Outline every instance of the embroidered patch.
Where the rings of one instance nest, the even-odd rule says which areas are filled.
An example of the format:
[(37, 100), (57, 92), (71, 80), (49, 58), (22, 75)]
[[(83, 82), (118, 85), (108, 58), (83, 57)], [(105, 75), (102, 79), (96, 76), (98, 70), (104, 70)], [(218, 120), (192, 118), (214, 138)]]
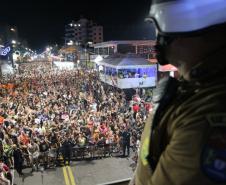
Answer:
[(203, 150), (201, 158), (201, 166), (204, 173), (211, 179), (220, 183), (225, 183), (226, 181), (226, 126), (224, 127), (213, 127), (210, 135), (207, 140), (207, 142)]

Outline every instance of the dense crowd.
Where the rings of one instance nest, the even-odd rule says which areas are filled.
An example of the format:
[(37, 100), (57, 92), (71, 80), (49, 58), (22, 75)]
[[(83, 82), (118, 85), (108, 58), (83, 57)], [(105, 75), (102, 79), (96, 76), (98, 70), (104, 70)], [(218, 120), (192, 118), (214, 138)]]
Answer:
[(72, 153), (79, 156), (79, 153), (73, 153), (77, 149), (90, 156), (104, 156), (106, 152), (110, 155), (114, 152), (121, 152), (125, 156), (127, 147), (127, 155), (130, 155), (130, 149), (132, 145), (135, 151), (141, 134), (150, 106), (137, 96), (132, 101), (128, 101), (123, 91), (114, 87), (106, 85), (99, 81), (95, 71), (80, 69), (65, 71), (53, 70), (50, 63), (31, 63), (20, 65), (17, 74), (1, 78), (0, 99), (0, 169), (2, 181), (5, 177), (10, 179), (9, 168), (15, 168), (20, 175), (23, 175), (22, 170), (26, 161), (26, 166), (30, 166), (36, 171), (41, 164), (44, 168), (49, 168), (50, 164), (57, 165), (57, 159), (62, 156), (64, 164), (70, 163)]

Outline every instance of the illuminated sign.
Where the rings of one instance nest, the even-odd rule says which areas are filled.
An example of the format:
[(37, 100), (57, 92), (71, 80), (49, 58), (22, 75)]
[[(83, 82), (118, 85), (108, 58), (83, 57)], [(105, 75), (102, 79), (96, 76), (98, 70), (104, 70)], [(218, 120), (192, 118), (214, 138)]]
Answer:
[(0, 49), (0, 56), (4, 56), (8, 55), (8, 54), (11, 50), (12, 49), (8, 46), (9, 47), (1, 48)]

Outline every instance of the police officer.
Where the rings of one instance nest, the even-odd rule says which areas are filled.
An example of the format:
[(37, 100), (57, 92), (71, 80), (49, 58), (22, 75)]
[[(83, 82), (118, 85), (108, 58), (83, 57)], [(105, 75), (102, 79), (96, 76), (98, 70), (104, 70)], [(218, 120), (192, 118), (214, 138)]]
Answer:
[(127, 151), (127, 156), (130, 156), (130, 141), (131, 135), (127, 127), (125, 127), (122, 133), (122, 141), (123, 153), (123, 157), (126, 157), (126, 149)]
[(66, 136), (63, 143), (62, 144), (62, 151), (64, 162), (64, 164), (65, 166), (67, 161), (69, 166), (70, 165), (72, 150), (72, 145), (71, 141), (70, 141), (68, 136)]
[(209, 185), (226, 184), (226, 74), (226, 0), (153, 0), (151, 7), (149, 19), (155, 23), (158, 32), (156, 49), (158, 62), (162, 65), (170, 63), (176, 66), (181, 76), (181, 80), (170, 78), (161, 82), (155, 92), (153, 97), (156, 104), (155, 113), (148, 118), (142, 137), (140, 152), (138, 163), (134, 176), (129, 184), (144, 185)]

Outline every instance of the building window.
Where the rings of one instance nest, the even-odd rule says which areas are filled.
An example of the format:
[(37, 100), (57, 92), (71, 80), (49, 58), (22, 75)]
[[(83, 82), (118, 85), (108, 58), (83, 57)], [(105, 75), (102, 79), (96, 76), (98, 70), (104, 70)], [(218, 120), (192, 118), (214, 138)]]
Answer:
[(136, 50), (134, 46), (130, 44), (119, 44), (118, 47), (118, 52), (123, 54), (132, 53), (136, 53)]
[(103, 48), (103, 50), (102, 50), (104, 55), (108, 55), (109, 53), (108, 52), (108, 48)]
[(111, 54), (109, 55), (114, 54), (114, 46), (110, 47), (109, 48), (109, 54)]
[[(95, 48), (94, 51), (95, 54), (98, 54), (98, 48)], [(95, 42), (94, 41), (94, 43), (95, 43)]]

